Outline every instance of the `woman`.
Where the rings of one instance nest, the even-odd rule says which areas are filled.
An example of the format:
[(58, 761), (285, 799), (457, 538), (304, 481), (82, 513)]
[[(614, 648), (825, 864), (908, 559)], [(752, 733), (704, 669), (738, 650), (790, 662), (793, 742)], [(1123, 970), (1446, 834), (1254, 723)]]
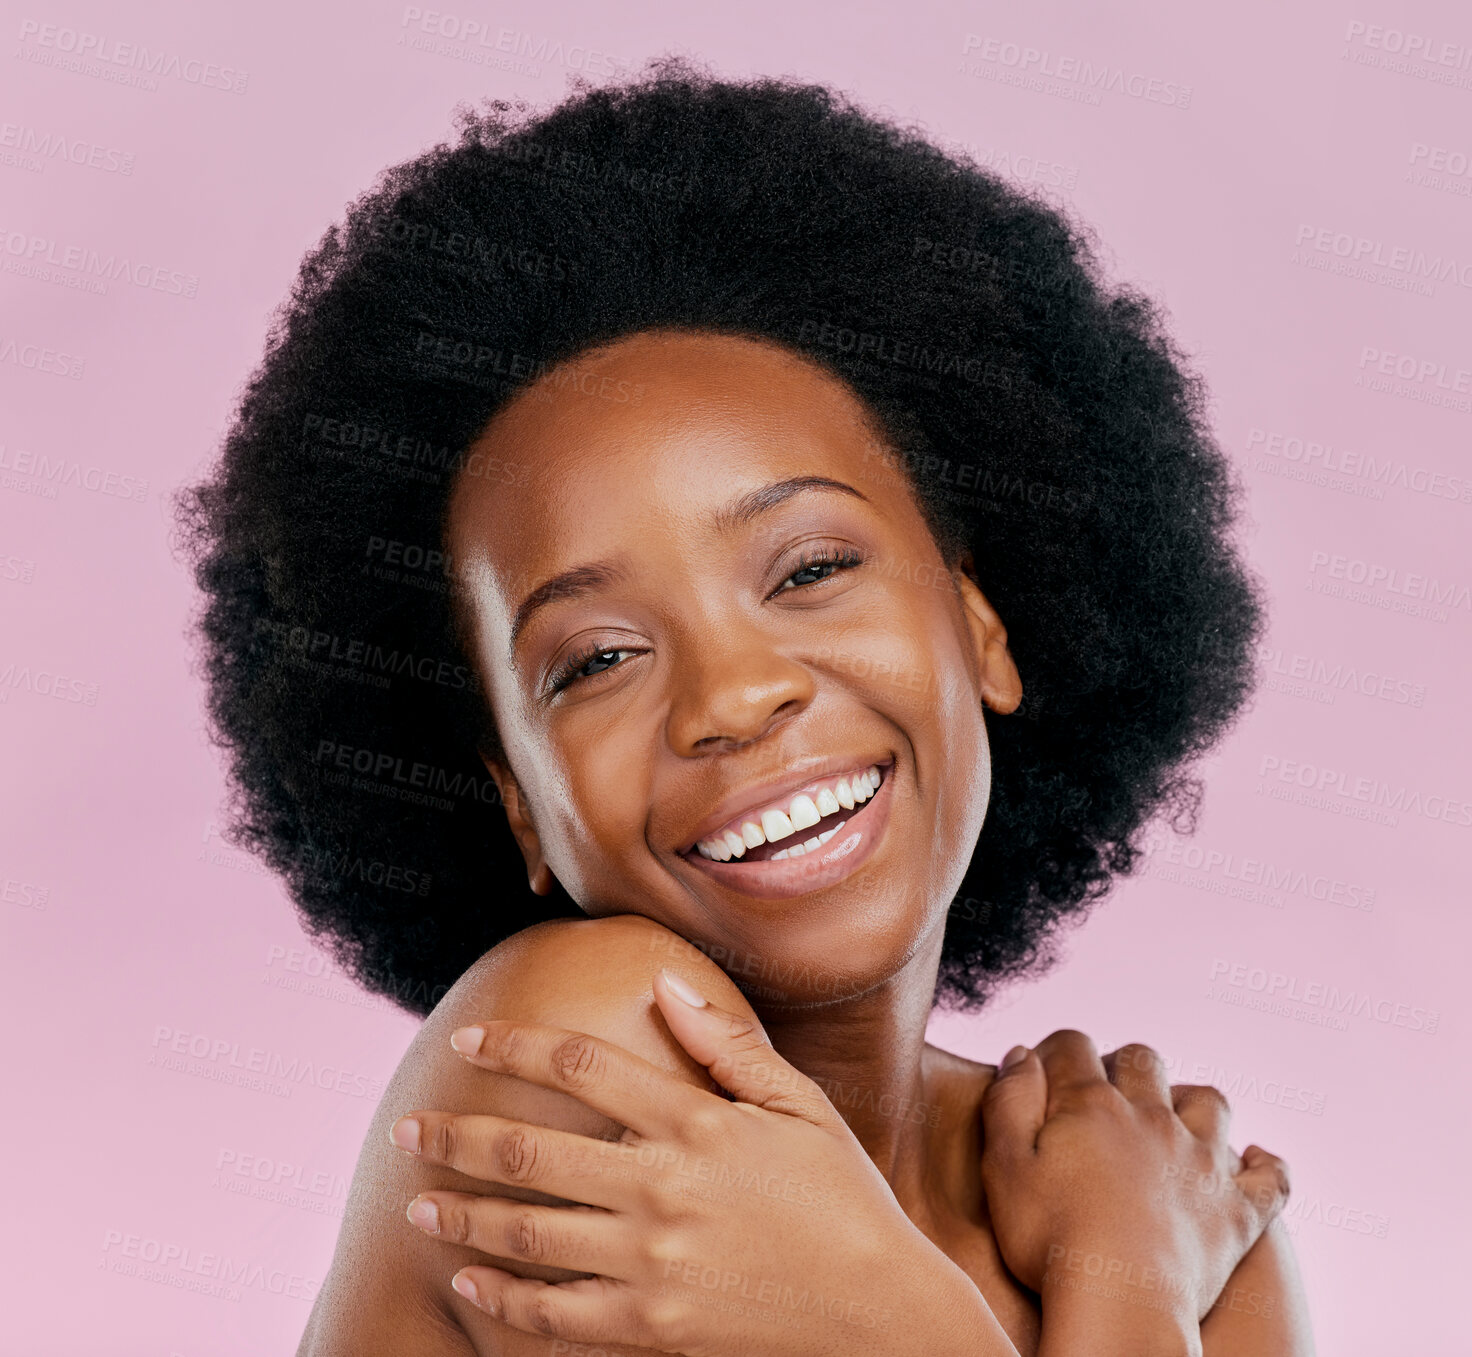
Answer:
[(389, 1089), (360, 1160), (351, 1210), (301, 1352), (1110, 1352), (1303, 1353), (1310, 1348), (1291, 1257), (1272, 1220), (1285, 1191), (1281, 1164), (1258, 1149), (1231, 1154), (1220, 1096), (1169, 1087), (1148, 1047), (1101, 1057), (1080, 1033), (1058, 1032), (998, 1072), (923, 1043), (933, 1002), (967, 1009), (1044, 957), (1052, 930), (1135, 864), (1135, 833), (1162, 810), (1188, 824), (1200, 789), (1183, 768), (1226, 730), (1248, 690), (1262, 604), (1230, 546), (1231, 479), (1203, 424), (1201, 399), (1144, 298), (1103, 288), (1082, 237), (1050, 208), (809, 86), (719, 83), (669, 61), (627, 87), (584, 91), (541, 119), (499, 104), (464, 119), (461, 141), (392, 170), (308, 259), (229, 435), (221, 469), (190, 501), (214, 721), (233, 754), (241, 834), (284, 874), (307, 921), (368, 986), (429, 1017)]

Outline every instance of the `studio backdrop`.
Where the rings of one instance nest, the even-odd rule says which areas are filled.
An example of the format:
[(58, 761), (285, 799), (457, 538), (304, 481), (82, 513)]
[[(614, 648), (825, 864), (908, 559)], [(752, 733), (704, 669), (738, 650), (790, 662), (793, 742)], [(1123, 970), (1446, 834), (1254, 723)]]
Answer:
[[(199, 601), (175, 538), (175, 494), (206, 474), (301, 258), (384, 169), (452, 136), (455, 106), (519, 98), (538, 108), (677, 52), (724, 76), (790, 75), (825, 84), (1055, 205), (1094, 233), (1110, 279), (1152, 295), (1210, 391), (1212, 427), (1246, 493), (1241, 551), (1268, 589), (1269, 617), (1251, 707), (1201, 767), (1206, 790), (1194, 835), (1153, 827), (1143, 864), (1064, 938), (1059, 964), (971, 1016), (935, 1015), (929, 1040), (980, 1061), (1073, 1026), (1107, 1049), (1138, 1039), (1161, 1051), (1174, 1082), (1215, 1084), (1232, 1100), (1234, 1145), (1266, 1144), (1293, 1166), (1287, 1223), (1304, 1272), (1321, 1352), (1349, 1357), (1465, 1352), (1466, 1158), (1472, 808), (1467, 689), (1472, 641), (1472, 14), (1446, 4), (1012, 5), (924, 0), (903, 5), (591, 3), (196, 5), (7, 3), (0, 122), (0, 965), (4, 973), (5, 1352), (38, 1357), (243, 1357), (292, 1351), (328, 1268), (363, 1135), (418, 1020), (357, 986), (305, 934), (280, 880), (229, 837), (225, 758), (210, 740), (192, 625)], [(378, 542), (376, 565), (415, 572), (403, 543)], [(395, 789), (396, 770), (348, 772)]]

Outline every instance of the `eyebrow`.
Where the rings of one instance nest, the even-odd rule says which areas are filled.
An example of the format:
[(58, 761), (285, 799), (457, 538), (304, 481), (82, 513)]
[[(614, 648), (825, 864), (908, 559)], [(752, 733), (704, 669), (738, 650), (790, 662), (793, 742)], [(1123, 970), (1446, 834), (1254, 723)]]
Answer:
[[(821, 476), (808, 475), (794, 477), (761, 486), (743, 494), (711, 514), (710, 523), (720, 534), (728, 534), (805, 490), (816, 490), (848, 494), (867, 503), (869, 498), (847, 483)], [(625, 579), (625, 572), (614, 562), (605, 560), (575, 566), (552, 577), (534, 589), (517, 608), (507, 650), (514, 654), (517, 639), (536, 613), (555, 601), (580, 597)]]

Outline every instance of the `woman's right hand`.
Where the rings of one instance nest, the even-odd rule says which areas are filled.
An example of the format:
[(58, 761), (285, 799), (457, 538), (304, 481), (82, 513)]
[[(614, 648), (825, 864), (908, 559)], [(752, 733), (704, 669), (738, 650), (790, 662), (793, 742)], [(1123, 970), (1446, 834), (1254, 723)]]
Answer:
[(1283, 1161), (1253, 1145), (1237, 1157), (1226, 1143), (1225, 1100), (1213, 1090), (1172, 1090), (1158, 1054), (1143, 1045), (1125, 1046), (1102, 1061), (1089, 1037), (1066, 1029), (1052, 1034), (1033, 1051), (1015, 1047), (984, 1094), (982, 1176), (999, 1251), (1014, 1276), (1043, 1297), (1045, 1336), (1050, 1299), (1104, 1298), (1180, 1317), (1192, 1326), (1209, 1312), (1235, 1268), (1288, 1198), (1288, 1177)]

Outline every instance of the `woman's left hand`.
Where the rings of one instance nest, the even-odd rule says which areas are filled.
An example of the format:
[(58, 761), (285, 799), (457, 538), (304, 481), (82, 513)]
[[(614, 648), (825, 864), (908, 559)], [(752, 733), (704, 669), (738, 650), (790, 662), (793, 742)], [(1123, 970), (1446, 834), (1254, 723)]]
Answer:
[(532, 1023), (496, 1021), (455, 1032), (454, 1048), (476, 1065), (571, 1095), (627, 1128), (619, 1141), (602, 1140), (492, 1116), (417, 1110), (419, 1157), (481, 1179), (541, 1191), (582, 1205), (556, 1206), (445, 1191), (424, 1192), (411, 1206), (410, 1219), (439, 1238), (503, 1257), (596, 1275), (559, 1284), (521, 1278), (491, 1266), (466, 1266), (454, 1278), (455, 1289), (510, 1327), (575, 1343), (624, 1344), (697, 1357), (800, 1357), (957, 1351), (958, 1336), (982, 1354), (1014, 1352), (971, 1280), (911, 1223), (873, 1162), (821, 1089), (773, 1050), (759, 1024), (709, 1005), (693, 1007), (668, 988), (666, 971), (655, 981), (654, 994), (674, 1036), (736, 1101), (685, 1083), (623, 1048), (590, 1035)]

